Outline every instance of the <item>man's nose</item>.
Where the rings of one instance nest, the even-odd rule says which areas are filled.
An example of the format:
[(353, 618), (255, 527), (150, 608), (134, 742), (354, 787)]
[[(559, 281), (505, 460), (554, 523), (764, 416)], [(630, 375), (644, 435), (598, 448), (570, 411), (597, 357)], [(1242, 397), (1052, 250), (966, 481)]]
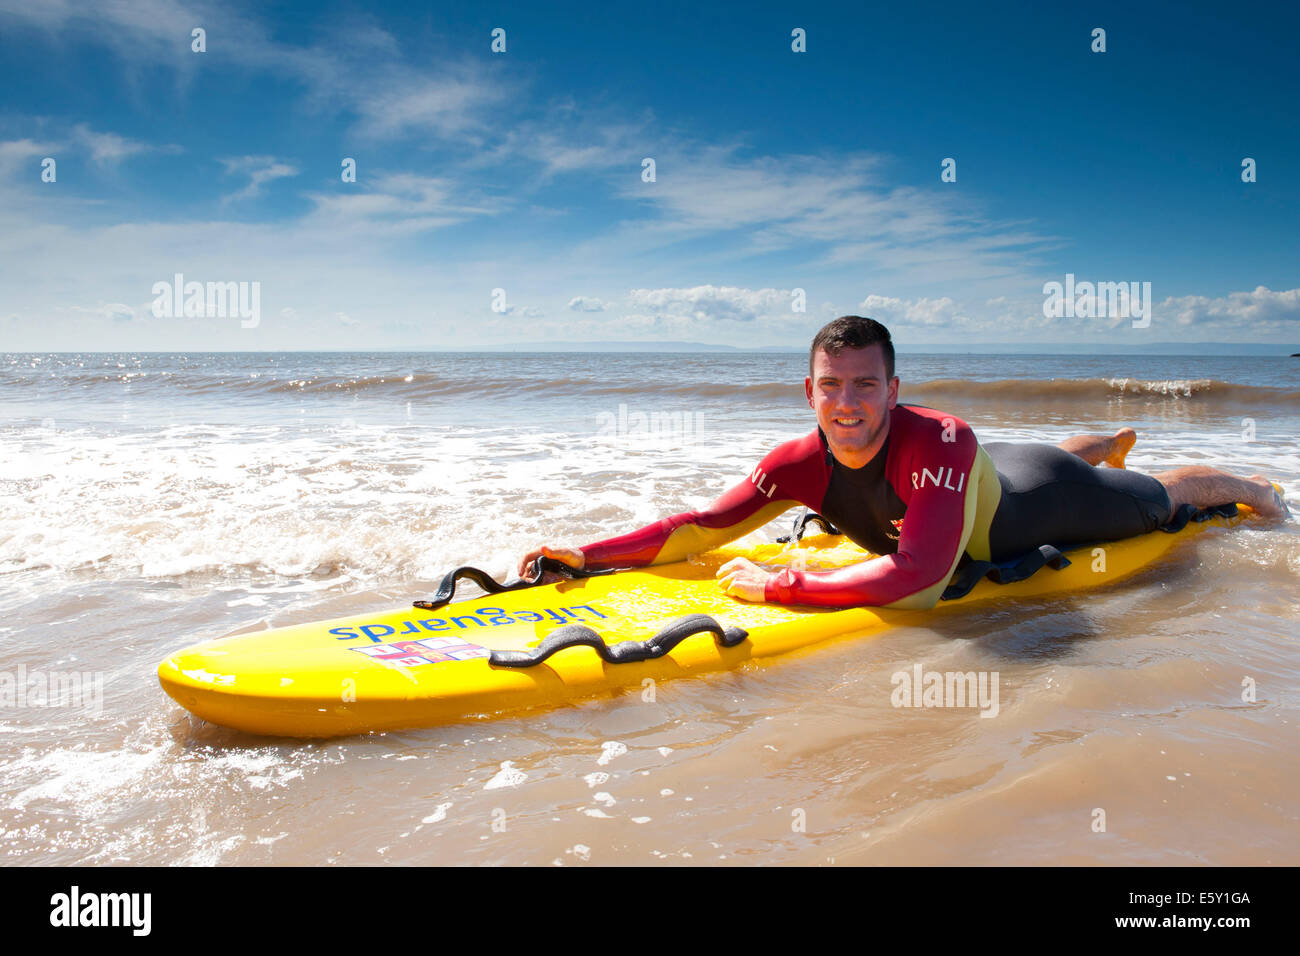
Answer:
[(847, 388), (843, 388), (838, 390), (835, 396), (835, 402), (836, 406), (845, 410), (855, 410), (860, 404), (859, 397), (854, 390)]

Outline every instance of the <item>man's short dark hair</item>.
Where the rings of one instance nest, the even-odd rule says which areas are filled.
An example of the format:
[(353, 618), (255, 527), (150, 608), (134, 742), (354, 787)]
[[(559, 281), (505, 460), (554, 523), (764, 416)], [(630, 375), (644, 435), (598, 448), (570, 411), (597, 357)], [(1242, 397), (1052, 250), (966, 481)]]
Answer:
[(888, 380), (895, 375), (895, 352), (889, 330), (882, 324), (872, 319), (854, 315), (838, 317), (823, 327), (812, 340), (809, 356), (809, 375), (813, 375), (813, 363), (817, 352), (821, 350), (837, 357), (844, 348), (860, 349), (879, 344), (882, 351)]

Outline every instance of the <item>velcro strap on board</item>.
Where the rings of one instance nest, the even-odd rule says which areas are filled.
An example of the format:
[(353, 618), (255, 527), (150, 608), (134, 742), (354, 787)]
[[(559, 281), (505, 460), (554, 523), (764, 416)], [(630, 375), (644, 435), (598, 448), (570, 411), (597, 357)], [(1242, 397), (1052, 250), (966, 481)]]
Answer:
[(1176, 533), (1180, 531), (1190, 522), (1203, 522), (1215, 517), (1235, 517), (1238, 513), (1238, 509), (1235, 503), (1211, 506), (1206, 508), (1200, 509), (1189, 503), (1184, 503), (1177, 509), (1166, 524), (1161, 526), (1160, 530), (1170, 533)]
[(1060, 550), (1051, 545), (1044, 545), (1020, 557), (1006, 562), (972, 561), (956, 574), (941, 596), (941, 600), (952, 600), (963, 597), (970, 592), (981, 579), (986, 578), (1000, 584), (1008, 584), (1029, 578), (1045, 566), (1049, 566), (1058, 571), (1072, 564)]

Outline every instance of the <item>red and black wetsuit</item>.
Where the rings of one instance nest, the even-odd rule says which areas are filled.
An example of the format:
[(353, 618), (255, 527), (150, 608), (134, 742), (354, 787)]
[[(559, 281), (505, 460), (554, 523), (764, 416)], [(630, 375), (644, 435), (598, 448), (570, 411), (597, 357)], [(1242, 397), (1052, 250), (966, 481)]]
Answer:
[[(632, 533), (582, 547), (587, 568), (631, 567), (675, 561), (715, 548), (763, 525), (798, 503), (826, 517), (856, 543), (879, 556), (831, 572), (783, 570), (768, 580), (767, 601), (839, 607), (866, 605), (914, 608), (934, 606), (964, 554), (978, 560), (1004, 560), (1048, 542), (1059, 546), (1125, 537), (1153, 529), (1169, 518), (1168, 498), (1158, 481), (1132, 472), (1095, 468), (1067, 452), (1049, 445), (998, 444), (997, 467), (965, 421), (931, 408), (899, 405), (892, 410), (886, 444), (862, 469), (848, 468), (833, 457), (820, 430), (778, 446), (742, 481), (705, 509), (671, 516)], [(1087, 518), (1102, 511), (1101, 524)]]

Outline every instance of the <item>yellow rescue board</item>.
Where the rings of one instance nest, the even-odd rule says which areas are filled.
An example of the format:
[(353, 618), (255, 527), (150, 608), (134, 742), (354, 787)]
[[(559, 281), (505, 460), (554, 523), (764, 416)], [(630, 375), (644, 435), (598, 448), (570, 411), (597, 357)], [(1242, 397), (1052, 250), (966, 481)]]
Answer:
[[(1090, 549), (1070, 553), (1072, 564), (1061, 571), (1045, 568), (1026, 580), (1002, 586), (984, 579), (964, 597), (925, 611), (860, 608), (841, 610), (748, 603), (723, 595), (713, 577), (719, 565), (740, 554), (773, 571), (794, 564), (813, 570), (844, 566), (871, 557), (842, 536), (808, 536), (796, 547), (775, 544), (720, 549), (687, 561), (457, 601), (433, 612), (409, 608), (281, 628), (204, 643), (174, 653), (157, 669), (163, 689), (188, 711), (215, 724), (263, 735), (327, 737), (425, 726), (569, 702), (616, 688), (736, 667), (839, 637), (865, 637), (986, 602), (1082, 591), (1123, 579), (1208, 527), (1239, 523), (1241, 516), (1189, 524), (1177, 534), (1158, 532), (1105, 545), (1104, 571)], [(486, 659), (492, 650), (531, 650), (559, 626), (584, 623), (609, 643), (650, 638), (669, 622), (685, 614), (708, 614), (724, 627), (743, 628), (749, 636), (735, 647), (722, 647), (707, 632), (688, 637), (663, 657), (638, 662), (606, 663), (592, 647), (570, 647), (527, 669), (498, 666)]]

